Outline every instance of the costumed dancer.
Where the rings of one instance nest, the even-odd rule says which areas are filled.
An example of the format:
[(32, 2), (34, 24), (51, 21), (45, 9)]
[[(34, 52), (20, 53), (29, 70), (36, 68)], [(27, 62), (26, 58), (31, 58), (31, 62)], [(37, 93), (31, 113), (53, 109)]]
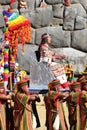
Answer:
[(80, 130), (80, 124), (81, 126), (80, 117), (80, 108), (81, 94), (81, 83), (76, 81), (74, 82), (70, 85), (70, 90), (71, 90), (68, 100), (68, 104), (69, 116), (70, 130)]
[(31, 95), (28, 89), (28, 85), (29, 79), (22, 79), (21, 81), (17, 82), (16, 87), (16, 93), (14, 97), (14, 126), (15, 130), (20, 130), (18, 129), (23, 130), (33, 130), (34, 127), (35, 129), (35, 124), (33, 124), (33, 119), (32, 121), (33, 116), (33, 112), (31, 108), (32, 101), (36, 100), (38, 99), (38, 95), (37, 94), (33, 94)]
[(55, 79), (57, 80), (54, 80), (48, 84), (48, 87), (49, 91), (45, 97), (44, 98), (46, 109), (46, 122), (47, 130), (69, 130), (68, 114), (68, 108), (66, 102), (69, 95), (69, 89), (62, 89), (62, 87), (59, 80)]
[[(34, 121), (33, 119), (33, 123), (36, 129), (37, 126), (38, 127), (40, 127), (40, 122), (37, 110), (36, 106), (36, 102), (40, 102), (40, 100), (39, 95), (37, 99), (37, 100), (32, 101), (31, 108), (32, 106), (32, 110), (34, 114), (33, 118), (35, 115), (35, 123)], [(26, 79), (27, 75), (27, 72), (24, 70), (22, 70), (18, 71), (19, 70), (19, 67), (17, 65), (18, 65), (17, 62), (15, 67), (17, 67), (15, 69), (17, 72), (16, 73), (15, 77), (16, 79), (15, 85), (18, 83), (16, 82), (22, 81), (20, 80)], [(36, 92), (30, 92), (30, 95), (35, 94), (39, 94)]]
[(5, 85), (4, 87), (4, 82), (2, 81), (0, 81), (0, 130), (7, 130), (6, 123), (6, 111), (5, 110), (6, 106), (6, 102), (9, 100), (11, 100), (11, 94), (7, 95), (6, 94)]
[(81, 112), (80, 110), (81, 114), (80, 112), (81, 116), (80, 119), (81, 117), (81, 130), (87, 130), (87, 79), (85, 79), (81, 82), (82, 88), (82, 94), (81, 98), (82, 96), (80, 104)]

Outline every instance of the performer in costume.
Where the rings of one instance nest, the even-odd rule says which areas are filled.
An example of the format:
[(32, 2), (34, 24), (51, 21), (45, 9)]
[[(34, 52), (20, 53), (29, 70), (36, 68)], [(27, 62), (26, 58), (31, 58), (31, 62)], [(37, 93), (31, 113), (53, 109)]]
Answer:
[(65, 72), (65, 70), (64, 66), (60, 64), (55, 62), (55, 59), (61, 59), (65, 58), (65, 55), (61, 54), (55, 54), (50, 47), (51, 41), (51, 36), (49, 34), (45, 33), (46, 34), (43, 34), (41, 38), (42, 40), (40, 45), (38, 49), (38, 54), (37, 52), (38, 60), (39, 62), (43, 62), (45, 64), (49, 67), (52, 74), (54, 75), (55, 79), (59, 79), (61, 84), (64, 88), (68, 88), (67, 79)]
[(87, 79), (85, 79), (81, 82), (82, 86), (82, 94), (81, 98), (82, 96), (80, 104), (81, 109), (80, 113), (81, 111), (81, 130), (86, 130), (87, 128)]
[[(68, 114), (68, 108), (66, 102), (69, 95), (69, 89), (62, 89), (62, 87), (59, 80), (55, 79), (57, 80), (54, 80), (48, 84), (49, 92), (47, 94), (44, 98), (46, 109), (46, 122), (47, 130), (69, 130)], [(63, 110), (65, 109), (66, 111)]]
[(18, 129), (23, 130), (33, 130), (33, 123), (32, 125), (33, 121), (32, 123), (33, 113), (31, 107), (31, 106), (32, 101), (36, 100), (38, 97), (38, 95), (37, 94), (33, 94), (31, 95), (28, 89), (28, 80), (26, 79), (27, 80), (22, 80), (18, 82), (17, 83), (17, 91), (14, 98), (14, 126), (15, 130), (20, 130)]
[(77, 81), (73, 82), (74, 83), (70, 85), (70, 90), (71, 90), (68, 100), (68, 106), (69, 112), (69, 116), (70, 130), (80, 130), (80, 107), (81, 93), (81, 86), (80, 82), (75, 82)]
[(6, 95), (5, 87), (4, 86), (4, 82), (2, 81), (0, 81), (0, 130), (7, 130), (6, 127), (6, 113), (5, 109), (6, 105), (5, 107), (7, 100), (11, 100), (11, 93), (10, 95)]

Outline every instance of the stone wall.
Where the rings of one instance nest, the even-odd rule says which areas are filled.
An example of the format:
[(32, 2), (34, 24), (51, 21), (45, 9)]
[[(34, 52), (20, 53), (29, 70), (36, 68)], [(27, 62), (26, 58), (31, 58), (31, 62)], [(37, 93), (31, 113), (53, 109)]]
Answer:
[[(1, 6), (0, 7), (0, 27), (1, 29), (4, 25), (3, 17), (2, 15), (2, 11), (3, 9), (7, 9), (9, 6), (15, 11), (26, 17), (26, 18), (30, 20), (32, 29), (31, 34), (32, 40), (29, 42), (34, 45), (39, 45), (41, 41), (41, 35), (46, 32), (51, 34), (52, 38), (52, 42), (51, 44), (54, 49), (57, 48), (64, 48), (68, 47), (69, 48), (73, 48), (82, 52), (85, 52), (86, 55), (87, 49), (87, 0), (71, 0), (71, 5), (69, 6), (65, 6), (64, 4), (64, 0), (45, 0), (46, 6), (45, 8), (39, 6), (40, 4), (40, 0), (25, 0), (27, 7), (25, 8), (21, 8), (20, 9), (19, 4), (21, 0), (15, 0), (15, 2), (11, 3), (10, 1), (12, 0), (3, 0), (2, 2), (0, 1)], [(2, 37), (2, 31), (0, 28), (0, 37)], [(85, 62), (86, 64), (86, 61)]]

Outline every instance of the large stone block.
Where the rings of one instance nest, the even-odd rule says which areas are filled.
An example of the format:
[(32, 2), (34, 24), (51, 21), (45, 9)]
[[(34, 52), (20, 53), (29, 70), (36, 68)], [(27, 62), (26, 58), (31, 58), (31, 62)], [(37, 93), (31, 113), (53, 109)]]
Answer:
[(38, 28), (42, 27), (49, 26), (50, 22), (51, 21), (53, 16), (52, 13), (52, 8), (53, 7), (49, 6), (45, 8), (36, 8), (36, 10), (31, 12), (29, 15), (29, 18), (31, 22), (33, 28)]
[(87, 13), (87, 0), (79, 0), (79, 1), (82, 5), (86, 11)]
[(71, 41), (70, 38), (71, 40), (70, 36), (70, 32), (68, 30), (67, 32), (61, 29), (63, 28), (60, 26), (52, 26), (54, 27), (48, 26), (50, 27), (39, 28), (41, 29), (36, 29), (36, 43), (39, 44), (40, 44), (41, 40), (41, 36), (43, 33), (47, 33), (51, 34), (52, 40), (51, 46), (54, 47), (65, 47), (70, 46)]
[(50, 25), (54, 26), (55, 25), (63, 25), (63, 19), (57, 18), (53, 17), (55, 18), (52, 18), (52, 20), (50, 24)]
[(66, 30), (71, 30), (69, 31), (74, 30), (74, 26), (75, 20), (77, 14), (77, 10), (71, 6), (67, 7), (65, 7), (64, 10), (63, 23), (63, 29)]
[(29, 60), (31, 52), (37, 50), (38, 46), (33, 45), (25, 44), (24, 53), (22, 53), (21, 46), (21, 45), (18, 46), (18, 50), (17, 61), (18, 62), (20, 66), (19, 65), (21, 71), (21, 69), (28, 71), (26, 72), (30, 72), (30, 58)]
[(80, 50), (84, 52), (87, 52), (87, 29), (85, 29), (83, 30), (73, 31), (72, 35), (72, 39), (71, 43), (72, 47), (78, 50)]
[(77, 12), (77, 16), (80, 16), (85, 17), (86, 15), (86, 11), (83, 6), (79, 3), (77, 4), (72, 4), (72, 8), (76, 10)]
[(53, 5), (53, 16), (59, 18), (63, 19), (63, 14), (64, 8), (63, 4), (59, 4), (57, 5)]
[(75, 30), (81, 30), (86, 28), (86, 19), (80, 16), (77, 16), (75, 22)]

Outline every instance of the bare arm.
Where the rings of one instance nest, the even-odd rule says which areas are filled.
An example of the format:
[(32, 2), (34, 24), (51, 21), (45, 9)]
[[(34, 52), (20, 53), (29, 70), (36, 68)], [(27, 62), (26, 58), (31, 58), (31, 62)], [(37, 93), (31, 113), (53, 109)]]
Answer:
[(0, 94), (0, 99), (3, 100), (11, 100), (11, 95)]

